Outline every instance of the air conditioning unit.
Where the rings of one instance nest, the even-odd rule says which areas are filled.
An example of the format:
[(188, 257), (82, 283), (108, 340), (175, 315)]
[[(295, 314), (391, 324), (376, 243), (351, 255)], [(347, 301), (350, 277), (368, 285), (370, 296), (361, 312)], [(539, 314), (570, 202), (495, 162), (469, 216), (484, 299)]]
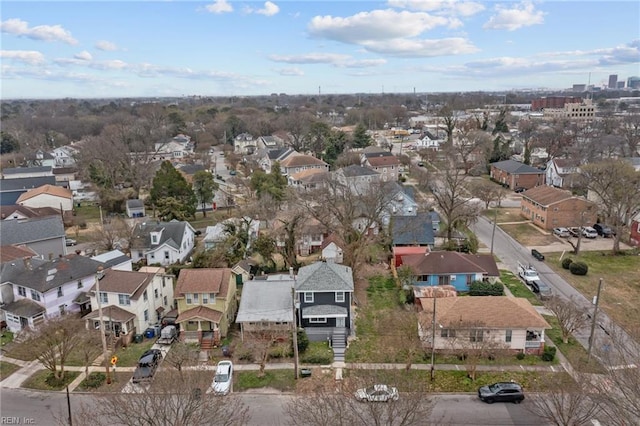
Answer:
[(450, 279), (453, 280), (457, 279), (456, 278), (456, 275), (450, 275)]

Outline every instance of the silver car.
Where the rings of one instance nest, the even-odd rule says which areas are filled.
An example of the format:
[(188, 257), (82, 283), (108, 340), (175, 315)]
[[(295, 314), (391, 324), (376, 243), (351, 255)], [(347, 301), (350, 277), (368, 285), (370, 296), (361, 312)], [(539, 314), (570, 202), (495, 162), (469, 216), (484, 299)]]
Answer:
[(366, 388), (358, 389), (355, 393), (355, 397), (358, 401), (369, 402), (382, 402), (397, 401), (399, 397), (398, 391), (396, 387), (393, 387), (382, 384), (377, 384)]
[(553, 229), (554, 236), (555, 235), (562, 238), (567, 238), (571, 236), (571, 234), (568, 228), (562, 227), (557, 227)]

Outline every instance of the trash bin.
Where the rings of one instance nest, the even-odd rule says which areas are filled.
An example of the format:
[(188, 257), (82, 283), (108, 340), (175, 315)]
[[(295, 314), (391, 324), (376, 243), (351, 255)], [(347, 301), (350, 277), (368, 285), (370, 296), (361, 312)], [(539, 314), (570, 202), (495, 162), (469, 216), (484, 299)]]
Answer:
[(142, 343), (143, 341), (143, 335), (141, 334), (135, 334), (134, 337), (134, 343)]
[(148, 328), (145, 332), (145, 337), (149, 339), (153, 338), (155, 336), (155, 332), (153, 328)]
[(229, 346), (226, 345), (221, 347), (223, 356), (228, 357), (232, 356), (231, 355), (231, 351), (229, 347)]
[(155, 324), (153, 328), (155, 333), (155, 335), (160, 336), (161, 332), (161, 328), (162, 328), (160, 324)]
[(304, 378), (309, 377), (312, 375), (312, 370), (308, 368), (302, 368), (300, 371), (300, 377)]

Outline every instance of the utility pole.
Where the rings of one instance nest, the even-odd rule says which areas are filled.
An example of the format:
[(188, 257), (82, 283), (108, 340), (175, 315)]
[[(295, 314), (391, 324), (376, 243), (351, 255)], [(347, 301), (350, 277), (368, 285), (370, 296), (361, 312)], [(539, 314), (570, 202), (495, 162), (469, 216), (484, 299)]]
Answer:
[(292, 335), (294, 355), (294, 378), (297, 380), (299, 376), (298, 374), (299, 366), (299, 358), (297, 336), (297, 332), (298, 330), (296, 324), (296, 312), (295, 289), (295, 278), (294, 280), (294, 288), (292, 288), (292, 298), (293, 318), (292, 325), (293, 335)]
[(435, 365), (434, 367), (435, 359), (435, 346), (436, 324), (436, 299), (437, 299), (435, 289), (434, 287), (433, 298), (433, 304), (432, 327), (432, 338), (431, 359), (430, 374), (430, 378), (432, 382), (435, 380)]
[(494, 216), (492, 232), (491, 245), (490, 252), (493, 256), (494, 241), (495, 233), (497, 222), (497, 205), (494, 210)]
[(593, 315), (592, 320), (590, 335), (588, 342), (589, 342), (588, 349), (588, 361), (590, 360), (594, 339), (595, 325), (596, 325), (598, 309), (599, 305), (600, 295), (603, 282), (603, 278), (600, 278), (597, 290), (597, 294), (594, 300), (594, 311)]
[(71, 410), (71, 406), (69, 392), (69, 388), (67, 384), (66, 389), (66, 396), (67, 402), (68, 418), (69, 426), (73, 426), (72, 415)]
[(107, 350), (106, 333), (105, 326), (103, 316), (102, 306), (100, 290), (100, 280), (102, 277), (103, 271), (103, 267), (99, 266), (97, 270), (96, 277), (96, 297), (98, 305), (98, 309), (100, 326), (100, 331), (103, 350), (103, 362), (105, 363), (106, 373), (106, 383), (111, 385), (111, 380), (109, 368), (108, 349)]

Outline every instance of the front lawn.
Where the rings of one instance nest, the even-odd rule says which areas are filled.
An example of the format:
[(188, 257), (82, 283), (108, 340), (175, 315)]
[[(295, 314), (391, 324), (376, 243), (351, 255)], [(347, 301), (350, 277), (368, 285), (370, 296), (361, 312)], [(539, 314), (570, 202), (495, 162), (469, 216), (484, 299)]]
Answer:
[(515, 297), (520, 297), (525, 298), (533, 305), (544, 305), (535, 294), (514, 274), (512, 272), (504, 270), (500, 270), (500, 279), (502, 283), (506, 286)]
[(120, 348), (115, 354), (118, 358), (117, 367), (135, 367), (137, 364), (139, 359), (143, 353), (147, 350), (151, 348), (155, 341), (155, 339), (144, 339), (143, 343), (133, 343), (129, 344), (126, 348)]
[(512, 224), (503, 224), (498, 226), (521, 244), (525, 246), (545, 246), (559, 242), (551, 233), (545, 233), (546, 231), (541, 230), (531, 223), (527, 222), (528, 223)]
[(592, 300), (596, 294), (599, 278), (603, 278), (604, 285), (601, 294), (599, 305), (613, 321), (630, 332), (637, 330), (640, 313), (640, 280), (638, 272), (640, 268), (640, 257), (632, 250), (626, 255), (613, 256), (610, 251), (582, 251), (578, 257), (567, 253), (563, 256), (586, 263), (589, 268), (587, 275), (583, 276), (574, 275), (562, 268), (560, 261), (561, 253), (551, 253), (546, 256), (548, 265), (588, 299)]
[(550, 338), (571, 364), (574, 369), (581, 372), (590, 373), (604, 373), (603, 369), (593, 356), (589, 361), (586, 349), (572, 336), (570, 336), (566, 345), (562, 340), (562, 335), (557, 318), (554, 316), (549, 316), (545, 315), (544, 318), (553, 328), (545, 331), (545, 335)]
[(290, 369), (285, 370), (265, 370), (264, 374), (260, 377), (258, 371), (241, 371), (236, 373), (234, 383), (234, 391), (244, 391), (249, 389), (262, 388), (273, 388), (284, 392), (293, 391), (295, 388), (295, 384), (294, 371)]
[(112, 371), (110, 372), (111, 378), (111, 383), (107, 385), (104, 371), (99, 372), (94, 372), (90, 373), (90, 380), (84, 379), (74, 391), (75, 392), (104, 393), (120, 393), (132, 377), (132, 372), (123, 372), (119, 371), (115, 373)]
[(13, 333), (7, 330), (8, 331), (3, 331), (0, 335), (0, 346), (4, 347), (7, 343), (9, 343), (13, 341)]
[(3, 380), (9, 376), (16, 371), (20, 369), (20, 366), (15, 364), (4, 361), (0, 361), (0, 381)]
[(308, 364), (318, 364), (325, 365), (333, 363), (333, 350), (329, 346), (328, 342), (309, 342), (309, 345), (305, 351), (299, 354), (299, 359), (301, 363)]
[(42, 390), (62, 390), (76, 378), (81, 373), (76, 371), (65, 371), (63, 379), (59, 380), (55, 379), (51, 370), (39, 370), (30, 376), (22, 385), (22, 387), (31, 389)]

